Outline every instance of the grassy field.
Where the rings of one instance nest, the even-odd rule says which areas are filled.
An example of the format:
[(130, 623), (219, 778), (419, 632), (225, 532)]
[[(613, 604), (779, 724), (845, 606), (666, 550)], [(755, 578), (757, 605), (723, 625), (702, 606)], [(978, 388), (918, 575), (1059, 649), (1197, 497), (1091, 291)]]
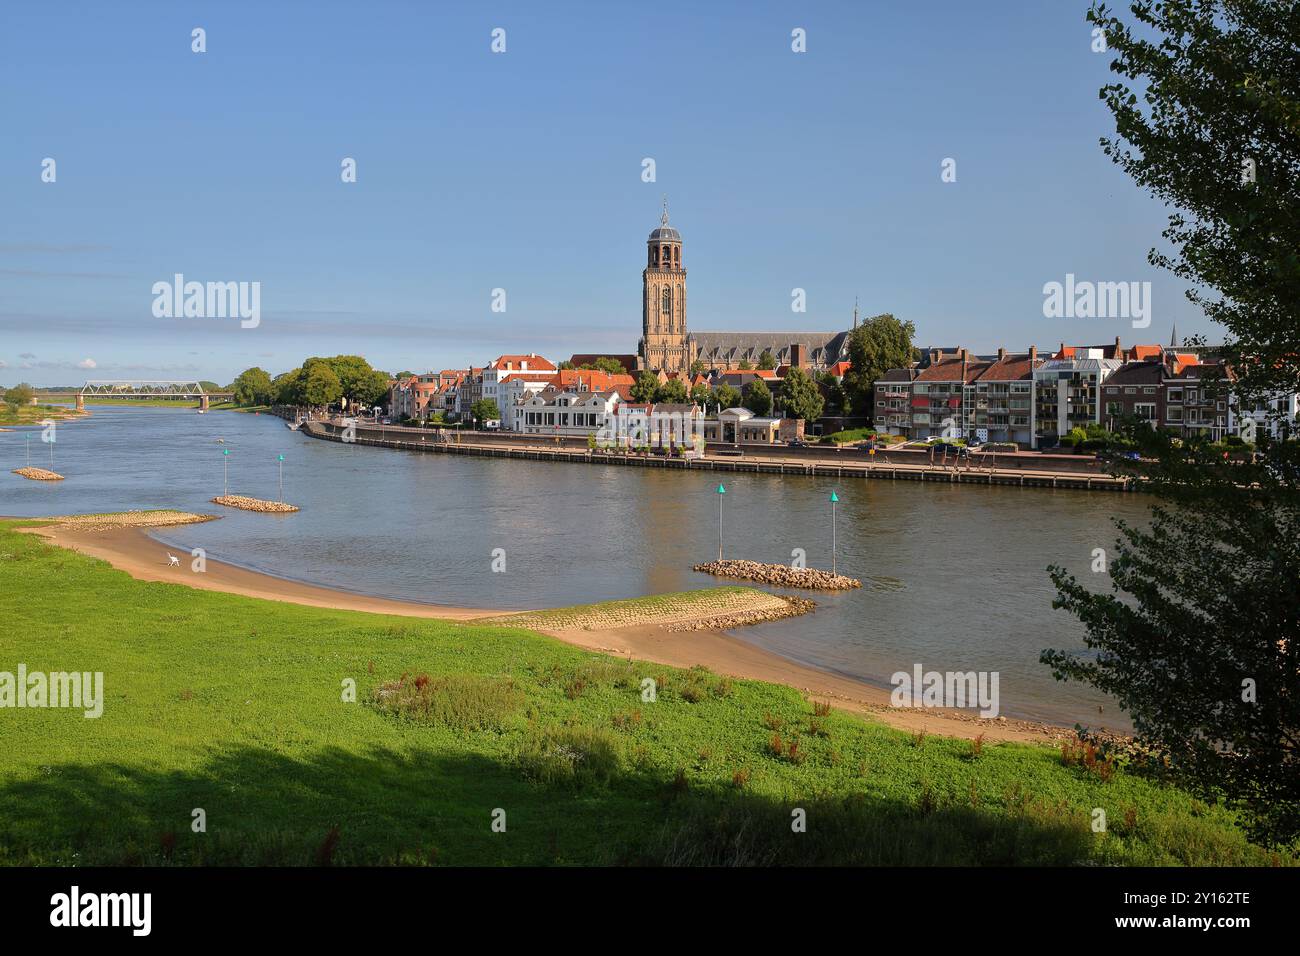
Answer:
[[(1066, 765), (1051, 748), (911, 736), (850, 714), (817, 711), (793, 689), (596, 655), (528, 631), (316, 609), (134, 580), (100, 562), (18, 533), (0, 522), (0, 671), (104, 671), (105, 703), (100, 719), (58, 709), (0, 709), (0, 864), (696, 864), (709, 863), (1058, 864), (1291, 864), (1248, 845), (1229, 813), (1147, 780)], [(1093, 808), (1106, 809), (1108, 832), (1091, 832)], [(806, 811), (806, 832), (792, 832), (792, 812)], [(657, 700), (641, 699), (646, 677), (657, 681)], [(192, 832), (193, 812), (206, 814), (206, 832)], [(505, 811), (506, 832), (491, 829), (497, 809)], [(356, 681), (356, 701), (344, 700), (346, 680)]]

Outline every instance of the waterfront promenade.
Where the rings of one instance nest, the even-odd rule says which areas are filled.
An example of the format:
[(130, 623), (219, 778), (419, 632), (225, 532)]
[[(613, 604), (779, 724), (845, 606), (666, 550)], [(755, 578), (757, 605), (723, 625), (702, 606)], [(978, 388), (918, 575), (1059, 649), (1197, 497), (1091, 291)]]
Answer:
[[(353, 444), (413, 451), (577, 463), (677, 469), (844, 478), (864, 478), (1088, 490), (1131, 491), (1137, 486), (1131, 479), (1113, 477), (1104, 473), (1079, 470), (1087, 461), (1073, 462), (1068, 457), (1054, 468), (1026, 468), (1025, 456), (1002, 455), (1004, 461), (1015, 461), (1015, 467), (999, 466), (995, 458), (991, 464), (930, 464), (921, 457), (895, 452), (882, 452), (875, 462), (854, 451), (777, 446), (743, 445), (743, 456), (726, 455), (707, 449), (703, 458), (686, 459), (651, 453), (612, 453), (580, 447), (581, 439), (517, 435), (450, 434), (399, 426), (369, 425), (355, 424)], [(338, 420), (304, 422), (301, 432), (322, 440), (344, 441), (344, 427)], [(1057, 464), (1044, 455), (1037, 460), (1045, 464)]]

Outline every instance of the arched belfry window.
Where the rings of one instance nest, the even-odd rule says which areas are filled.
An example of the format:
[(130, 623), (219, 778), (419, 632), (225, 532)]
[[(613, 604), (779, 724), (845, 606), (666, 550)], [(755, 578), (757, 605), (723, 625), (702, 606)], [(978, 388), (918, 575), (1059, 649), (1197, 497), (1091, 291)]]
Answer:
[(672, 308), (672, 291), (670, 287), (665, 287), (662, 293), (661, 308), (661, 312), (666, 315), (671, 314)]

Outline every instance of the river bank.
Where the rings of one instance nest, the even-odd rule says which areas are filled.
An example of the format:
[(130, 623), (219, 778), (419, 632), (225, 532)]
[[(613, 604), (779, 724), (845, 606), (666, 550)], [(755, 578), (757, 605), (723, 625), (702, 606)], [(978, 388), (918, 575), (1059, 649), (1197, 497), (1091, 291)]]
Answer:
[[(1003, 718), (987, 720), (959, 710), (891, 707), (887, 690), (794, 662), (746, 642), (714, 626), (691, 630), (670, 629), (662, 623), (648, 623), (643, 607), (648, 600), (608, 603), (638, 605), (635, 613), (609, 615), (599, 611), (580, 617), (552, 612), (537, 612), (540, 616), (528, 625), (532, 630), (593, 651), (677, 667), (703, 666), (725, 676), (760, 680), (796, 688), (809, 697), (831, 701), (843, 709), (876, 716), (890, 726), (917, 733), (972, 739), (982, 736), (991, 741), (1052, 742), (1074, 736), (1069, 729), (1047, 723)], [(105, 561), (139, 581), (176, 583), (187, 587), (313, 607), (484, 624), (525, 619), (528, 613), (395, 600), (297, 582), (204, 557), (202, 573), (193, 570), (194, 555), (172, 551), (146, 533), (151, 524), (169, 527), (212, 520), (212, 516), (138, 511), (124, 516), (98, 515), (59, 519), (21, 529), (58, 546)], [(694, 615), (671, 609), (663, 613), (664, 622), (675, 628), (693, 620), (706, 624), (720, 613), (717, 606), (704, 605)], [(755, 591), (755, 611), (765, 611), (773, 595)], [(731, 616), (746, 609), (731, 601), (721, 612)]]
[(298, 433), (314, 438), (354, 445), (431, 453), (572, 463), (644, 467), (669, 470), (765, 474), (845, 479), (849, 478), (1031, 488), (1124, 492), (1138, 491), (1141, 484), (1133, 479), (1106, 475), (956, 465), (845, 460), (842, 454), (822, 459), (803, 454), (784, 456), (781, 446), (743, 446), (738, 454), (707, 452), (703, 458), (690, 459), (658, 454), (605, 452), (592, 449), (582, 451), (536, 436), (506, 436), (490, 440), (475, 437), (452, 440), (438, 434), (394, 426), (354, 426), (349, 430), (334, 422), (313, 421), (304, 423)]

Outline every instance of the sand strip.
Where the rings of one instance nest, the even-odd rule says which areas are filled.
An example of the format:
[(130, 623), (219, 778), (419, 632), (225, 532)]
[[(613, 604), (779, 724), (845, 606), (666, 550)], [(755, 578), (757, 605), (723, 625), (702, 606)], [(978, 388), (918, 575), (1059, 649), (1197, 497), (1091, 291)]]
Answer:
[[(719, 631), (669, 631), (656, 623), (602, 630), (539, 630), (566, 642), (597, 651), (679, 667), (703, 665), (720, 674), (787, 685), (846, 709), (873, 715), (889, 725), (909, 731), (972, 739), (983, 734), (988, 741), (1049, 742), (1074, 736), (1072, 731), (1049, 725), (1009, 719), (981, 720), (963, 712), (934, 709), (920, 710), (891, 708), (886, 690), (790, 661)], [(168, 547), (150, 538), (141, 526), (111, 527), (101, 531), (55, 524), (21, 529), (39, 535), (54, 544), (107, 561), (137, 580), (164, 582), (270, 600), (316, 607), (458, 621), (501, 616), (503, 611), (432, 605), (368, 596), (291, 581), (208, 559), (204, 574), (191, 571), (189, 553), (172, 551), (180, 560), (179, 567), (168, 567)]]

